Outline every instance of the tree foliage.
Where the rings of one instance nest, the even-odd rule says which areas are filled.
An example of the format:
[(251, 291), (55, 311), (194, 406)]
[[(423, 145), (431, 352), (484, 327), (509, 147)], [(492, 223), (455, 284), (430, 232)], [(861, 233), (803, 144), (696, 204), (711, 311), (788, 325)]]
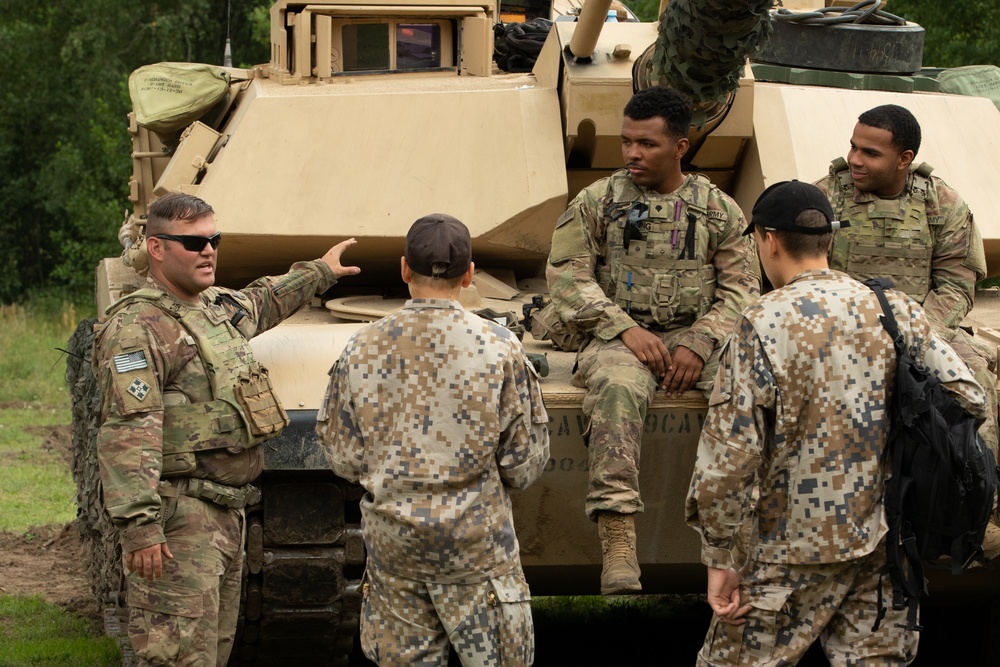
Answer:
[[(93, 270), (100, 258), (118, 253), (115, 230), (124, 217), (131, 160), (126, 115), (131, 107), (127, 92), (127, 75), (141, 65), (170, 60), (221, 63), (226, 36), (227, 3), (220, 0), (165, 0), (155, 3), (108, 0), (51, 0), (47, 2), (16, 3), (6, 0), (0, 4), (0, 58), (5, 76), (0, 107), (0, 275), (0, 303), (16, 302), (32, 290), (61, 286), (70, 297), (92, 292)], [(234, 5), (230, 23), (236, 63), (247, 66), (267, 60), (268, 34), (257, 35), (261, 22), (255, 11), (268, 2), (264, 1)]]
[(1000, 32), (996, 31), (1000, 23), (1000, 4), (995, 0), (955, 0), (945, 3), (927, 0), (890, 0), (887, 10), (925, 28), (923, 63), (925, 67), (955, 67), (974, 64), (990, 64), (1000, 66)]
[[(127, 186), (131, 164), (126, 115), (131, 106), (127, 94), (127, 75), (139, 66), (160, 61), (190, 61), (221, 64), (227, 31), (232, 37), (234, 64), (245, 67), (268, 61), (270, 0), (230, 3), (226, 0), (159, 0), (155, 2), (123, 2), (119, 0), (49, 0), (45, 2), (0, 1), (0, 63), (5, 74), (0, 99), (0, 304), (19, 300), (35, 289), (58, 287), (74, 297), (92, 292), (93, 270), (100, 258), (120, 252), (115, 233), (128, 205)], [(924, 64), (945, 67), (979, 63), (1000, 64), (1000, 4), (993, 0), (955, 0), (945, 4), (923, 0), (891, 0), (888, 9), (924, 26), (926, 32)], [(628, 3), (643, 20), (655, 20), (660, 0), (637, 0)]]
[[(996, 29), (1000, 24), (1000, 3), (995, 0), (955, 0), (945, 3), (935, 0), (889, 0), (883, 4), (883, 9), (925, 27), (924, 65), (931, 67), (953, 67), (975, 64), (991, 64), (1000, 66), (1000, 32)], [(642, 21), (656, 21), (660, 0), (626, 0), (626, 3)]]

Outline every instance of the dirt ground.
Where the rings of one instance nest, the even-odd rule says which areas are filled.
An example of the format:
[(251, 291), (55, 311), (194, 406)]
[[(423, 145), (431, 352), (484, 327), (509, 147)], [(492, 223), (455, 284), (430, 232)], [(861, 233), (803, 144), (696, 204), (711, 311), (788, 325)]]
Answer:
[(22, 596), (38, 595), (70, 612), (91, 620), (97, 625), (99, 616), (97, 604), (92, 595), (84, 561), (84, 551), (75, 522), (64, 525), (53, 524), (34, 528), (27, 534), (0, 532), (0, 593), (9, 595)]
[[(91, 590), (85, 563), (85, 553), (75, 521), (64, 525), (56, 524), (34, 527), (25, 533), (0, 532), (0, 594), (19, 596), (39, 595), (51, 603), (79, 616), (90, 620), (98, 627), (99, 611)], [(56, 452), (70, 470), (72, 463), (71, 439), (69, 426), (45, 427), (45, 439), (41, 448)]]

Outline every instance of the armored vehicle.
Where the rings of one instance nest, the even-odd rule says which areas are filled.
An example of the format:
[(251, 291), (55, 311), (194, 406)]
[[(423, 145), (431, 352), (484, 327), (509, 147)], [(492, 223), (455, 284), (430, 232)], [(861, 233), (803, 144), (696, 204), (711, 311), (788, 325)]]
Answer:
[[(98, 313), (142, 282), (144, 217), (151, 201), (172, 190), (196, 194), (211, 204), (227, 241), (219, 249), (218, 283), (237, 288), (262, 275), (283, 273), (295, 260), (316, 257), (337, 241), (357, 237), (348, 259), (364, 270), (253, 343), (255, 354), (270, 371), (292, 424), (266, 446), (261, 503), (248, 509), (246, 575), (235, 664), (342, 662), (350, 650), (359, 612), (359, 583), (365, 560), (358, 506), (359, 490), (330, 473), (312, 431), (329, 369), (353, 330), (401, 305), (406, 295), (398, 271), (405, 233), (413, 220), (434, 210), (452, 214), (470, 225), (477, 270), (475, 284), (461, 296), (464, 305), (516, 327), (545, 291), (543, 270), (555, 221), (578, 190), (621, 167), (621, 111), (635, 89), (666, 82), (691, 94), (698, 106), (687, 170), (704, 173), (749, 211), (757, 195), (773, 182), (791, 179), (813, 181), (826, 173), (831, 159), (845, 154), (859, 112), (890, 101), (912, 108), (925, 130), (921, 156), (967, 198), (984, 235), (991, 273), (1000, 272), (1000, 111), (987, 99), (938, 93), (934, 77), (920, 75), (920, 26), (887, 27), (780, 25), (768, 1), (665, 0), (659, 23), (641, 23), (611, 8), (611, 0), (588, 0), (581, 10), (479, 0), (278, 0), (271, 11), (271, 61), (251, 69), (169, 64), (133, 74), (131, 209), (118, 233), (125, 251), (96, 267)], [(547, 375), (543, 381), (552, 437), (552, 457), (541, 480), (514, 501), (525, 572), (535, 594), (597, 593), (601, 560), (596, 530), (582, 512), (588, 473), (581, 405), (583, 391), (569, 382), (573, 356), (525, 336), (525, 344)], [(645, 424), (641, 482), (646, 510), (636, 523), (645, 592), (703, 592), (697, 535), (684, 524), (683, 508), (706, 404), (699, 393), (676, 398), (657, 396)], [(95, 584), (111, 632), (120, 622), (125, 590), (116, 535), (102, 510), (93, 444), (101, 408), (89, 363), (94, 321), (85, 321), (76, 332), (69, 376), (74, 390), (74, 436), (81, 521)], [(496, 24), (536, 17), (555, 18), (531, 72), (503, 73), (492, 61)], [(944, 590), (1000, 594), (996, 572), (945, 580)], [(843, 32), (829, 40), (844, 53), (799, 67), (794, 60), (828, 29)], [(193, 82), (210, 91), (197, 100), (162, 101)], [(990, 339), (988, 315), (974, 321)], [(823, 2), (785, 2), (806, 10)]]

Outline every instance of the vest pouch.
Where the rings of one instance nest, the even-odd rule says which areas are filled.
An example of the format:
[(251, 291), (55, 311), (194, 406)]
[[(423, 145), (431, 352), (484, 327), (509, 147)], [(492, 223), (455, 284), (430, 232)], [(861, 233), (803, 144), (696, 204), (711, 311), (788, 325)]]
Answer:
[(244, 372), (240, 373), (238, 382), (234, 388), (235, 397), (249, 420), (248, 425), (252, 436), (266, 440), (277, 435), (285, 427), (289, 425), (290, 421), (271, 384), (267, 368), (260, 367), (254, 372)]
[(585, 344), (589, 336), (572, 325), (564, 322), (559, 316), (554, 303), (550, 302), (536, 313), (531, 315), (531, 334), (537, 340), (550, 340), (556, 348), (563, 351), (576, 352)]
[(251, 446), (241, 417), (236, 407), (220, 400), (198, 403), (184, 403), (164, 406), (163, 429), (163, 472), (165, 476), (186, 474), (194, 470), (196, 466), (196, 452), (214, 450), (240, 451)]
[(715, 289), (715, 273), (713, 265), (702, 265), (698, 260), (680, 260), (673, 262), (675, 268), (669, 273), (658, 273), (654, 275), (652, 284), (650, 310), (655, 322), (663, 326), (669, 326), (680, 323), (692, 321), (710, 308)]
[(919, 243), (907, 245), (891, 243), (879, 244), (871, 241), (855, 240), (850, 243), (847, 267), (847, 273), (861, 280), (872, 278), (889, 278), (896, 287), (921, 304), (924, 300), (931, 287), (930, 280), (933, 247)]
[(196, 458), (194, 452), (177, 452), (168, 454), (165, 451), (162, 458), (161, 475), (164, 477), (188, 474), (196, 469)]

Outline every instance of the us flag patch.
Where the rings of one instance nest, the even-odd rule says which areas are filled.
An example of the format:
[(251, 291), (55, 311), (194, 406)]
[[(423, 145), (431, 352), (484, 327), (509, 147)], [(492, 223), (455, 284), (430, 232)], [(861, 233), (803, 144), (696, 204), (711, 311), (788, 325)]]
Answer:
[(143, 351), (139, 350), (133, 352), (120, 354), (113, 357), (113, 362), (118, 373), (123, 373), (135, 370), (145, 369), (148, 365)]
[(127, 389), (127, 391), (141, 401), (143, 400), (149, 392), (151, 388), (147, 383), (136, 377), (132, 382)]

